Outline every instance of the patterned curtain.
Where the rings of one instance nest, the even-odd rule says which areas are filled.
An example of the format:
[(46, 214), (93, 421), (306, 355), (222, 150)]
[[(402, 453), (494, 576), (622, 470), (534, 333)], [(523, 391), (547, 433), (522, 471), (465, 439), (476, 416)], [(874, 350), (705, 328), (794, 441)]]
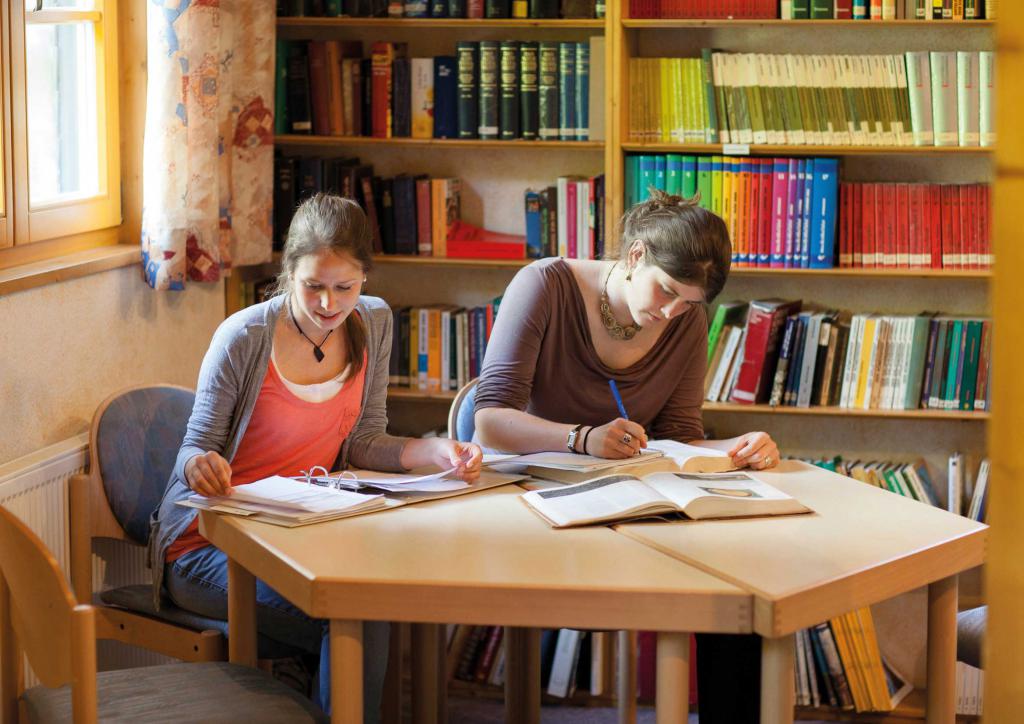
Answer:
[(272, 237), (273, 121), (275, 3), (270, 0), (148, 0), (148, 83), (143, 168), (142, 256), (145, 280), (156, 290), (182, 290), (186, 280), (217, 281), (233, 267), (270, 261)]

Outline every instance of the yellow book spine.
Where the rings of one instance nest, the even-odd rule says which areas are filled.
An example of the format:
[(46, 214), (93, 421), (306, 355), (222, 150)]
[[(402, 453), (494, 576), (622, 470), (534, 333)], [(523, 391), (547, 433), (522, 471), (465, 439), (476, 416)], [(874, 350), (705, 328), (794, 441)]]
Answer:
[(657, 69), (660, 92), (660, 112), (658, 118), (659, 139), (664, 143), (676, 142), (672, 115), (675, 80), (672, 70), (672, 58), (658, 58)]
[(886, 680), (881, 654), (870, 608), (865, 606), (856, 612), (861, 624), (861, 629), (866, 647), (866, 651), (868, 662), (868, 677), (876, 696), (878, 706), (880, 711), (890, 711), (894, 708)]
[(854, 704), (855, 711), (864, 711), (867, 702), (866, 693), (863, 689), (861, 680), (857, 675), (854, 657), (847, 634), (846, 627), (843, 617), (839, 616), (829, 622)]
[(413, 388), (418, 387), (418, 356), (419, 344), (418, 340), (419, 330), (419, 309), (414, 307), (410, 309), (409, 342), (409, 348), (408, 387)]
[(865, 320), (860, 355), (856, 395), (853, 407), (858, 408), (863, 408), (867, 383), (867, 378), (870, 373), (870, 362), (875, 340), (875, 331), (878, 320), (870, 317)]
[(729, 234), (730, 239), (735, 239), (734, 207), (733, 205), (735, 200), (733, 189), (735, 175), (733, 172), (733, 157), (723, 157), (722, 170), (722, 202), (721, 215), (726, 224)]
[(440, 390), (441, 384), (442, 351), (441, 346), (441, 311), (436, 308), (430, 308), (428, 312), (428, 355), (426, 389), (431, 392), (436, 392)]

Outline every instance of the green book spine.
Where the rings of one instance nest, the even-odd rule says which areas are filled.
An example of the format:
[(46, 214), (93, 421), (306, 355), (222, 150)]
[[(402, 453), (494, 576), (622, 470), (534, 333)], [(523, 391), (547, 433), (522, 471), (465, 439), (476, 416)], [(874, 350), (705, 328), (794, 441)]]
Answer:
[(536, 140), (538, 136), (539, 123), (538, 106), (538, 49), (538, 43), (525, 41), (519, 44), (519, 61), (520, 85), (519, 89), (520, 123), (521, 137), (525, 140)]
[(640, 155), (639, 160), (639, 169), (637, 195), (636, 199), (638, 203), (645, 201), (650, 197), (650, 188), (657, 188), (656, 172), (657, 162), (657, 157), (654, 155)]
[(499, 41), (480, 41), (479, 48), (479, 121), (478, 134), (479, 138), (493, 140), (499, 138)]
[(705, 99), (706, 114), (705, 143), (719, 143), (719, 99), (716, 94), (712, 69), (712, 56), (710, 48), (702, 48), (701, 53), (701, 77)]
[(639, 156), (634, 154), (626, 155), (624, 172), (625, 176), (624, 192), (625, 196), (625, 209), (630, 209), (637, 201), (637, 188), (639, 181)]
[(513, 140), (519, 138), (521, 134), (520, 125), (521, 116), (520, 107), (520, 94), (519, 43), (515, 41), (501, 41), (500, 46), (500, 139), (505, 140)]
[(941, 399), (944, 388), (945, 372), (947, 367), (949, 350), (948, 339), (951, 335), (951, 322), (947, 320), (940, 320), (937, 331), (935, 356), (933, 363), (931, 384), (928, 393), (928, 408), (937, 409), (941, 407)]
[(324, 5), (324, 14), (328, 17), (336, 17), (341, 15), (341, 0), (325, 0)]
[(714, 353), (717, 343), (719, 337), (723, 328), (727, 310), (725, 305), (719, 304), (709, 327), (708, 336), (707, 354), (709, 364)]
[(680, 195), (682, 191), (683, 156), (678, 154), (668, 154), (666, 157), (666, 171), (665, 192), (671, 195)]
[(810, 0), (792, 0), (792, 19), (797, 20), (810, 18)]
[(574, 99), (575, 140), (582, 141), (589, 141), (589, 119), (590, 47), (588, 42), (576, 42), (575, 47), (575, 68), (576, 74), (575, 78)]
[(930, 318), (926, 316), (916, 316), (913, 321), (910, 356), (907, 373), (908, 380), (905, 397), (903, 401), (903, 409), (916, 409), (920, 403), (922, 383), (926, 361)]
[(697, 192), (697, 158), (694, 156), (682, 156), (682, 182), (681, 195), (687, 199), (693, 198)]
[(709, 157), (702, 156), (697, 158), (697, 185), (700, 196), (699, 203), (700, 207), (711, 211), (712, 196), (711, 181), (711, 163)]
[(456, 45), (458, 75), (457, 84), (458, 102), (457, 106), (458, 126), (458, 137), (462, 139), (472, 139), (477, 138), (479, 130), (479, 99), (478, 95), (479, 57), (479, 43), (472, 41), (458, 41)]
[[(833, 0), (810, 0), (810, 4), (809, 15), (810, 19), (833, 19)], [(800, 0), (795, 0), (798, 4)]]
[(288, 75), (287, 71), (290, 41), (278, 39), (276, 43), (275, 72), (275, 134), (281, 135), (289, 133), (287, 107), (287, 100), (288, 90), (287, 85)]
[(575, 102), (576, 86), (576, 55), (575, 50), (576, 42), (560, 42), (558, 60), (558, 116), (559, 136), (560, 140), (567, 141), (576, 140)]
[(973, 410), (976, 395), (982, 324), (981, 320), (969, 320), (967, 324), (967, 331), (965, 349), (966, 354), (964, 365), (959, 403), (959, 410)]
[(940, 406), (946, 409), (953, 409), (956, 398), (956, 383), (960, 362), (963, 340), (964, 325), (963, 321), (958, 319), (952, 323), (949, 338), (949, 351), (948, 364), (946, 370), (945, 387), (941, 398), (942, 402)]
[(539, 120), (539, 128), (538, 132), (540, 140), (557, 140), (559, 133), (559, 46), (558, 42), (541, 41), (539, 45), (539, 94), (538, 98)]

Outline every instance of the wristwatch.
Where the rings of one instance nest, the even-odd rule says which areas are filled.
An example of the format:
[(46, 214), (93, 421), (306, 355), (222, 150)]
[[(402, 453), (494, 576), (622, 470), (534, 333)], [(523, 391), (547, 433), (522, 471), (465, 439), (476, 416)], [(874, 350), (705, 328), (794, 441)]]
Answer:
[(581, 423), (572, 428), (568, 434), (566, 445), (568, 450), (573, 453), (579, 454), (576, 449), (576, 444), (580, 431), (585, 425)]

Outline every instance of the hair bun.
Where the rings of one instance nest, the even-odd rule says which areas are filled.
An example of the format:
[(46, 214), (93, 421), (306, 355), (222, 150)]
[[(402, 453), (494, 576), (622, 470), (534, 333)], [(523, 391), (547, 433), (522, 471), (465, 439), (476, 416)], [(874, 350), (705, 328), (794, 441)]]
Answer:
[(698, 190), (693, 197), (687, 198), (680, 195), (669, 194), (665, 191), (649, 185), (648, 189), (650, 197), (646, 203), (653, 209), (659, 209), (675, 207), (694, 207), (698, 206), (700, 198), (700, 194)]

